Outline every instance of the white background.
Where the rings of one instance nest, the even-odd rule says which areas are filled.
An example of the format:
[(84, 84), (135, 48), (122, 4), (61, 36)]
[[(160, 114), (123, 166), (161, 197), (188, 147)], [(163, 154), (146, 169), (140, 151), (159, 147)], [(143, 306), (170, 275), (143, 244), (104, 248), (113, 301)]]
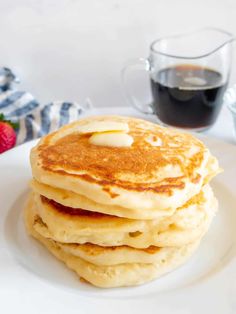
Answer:
[[(91, 0), (0, 0), (0, 65), (11, 67), (21, 79), (21, 88), (31, 91), (40, 101), (45, 102), (52, 100), (63, 100), (83, 102), (86, 97), (90, 97), (95, 106), (123, 106), (127, 105), (123, 96), (120, 81), (120, 70), (127, 60), (143, 56), (147, 58), (150, 42), (160, 36), (191, 30), (205, 26), (216, 26), (232, 32), (236, 34), (236, 0)], [(147, 93), (146, 87), (137, 81), (138, 91), (146, 95)], [(233, 67), (232, 83), (236, 81), (236, 71)]]

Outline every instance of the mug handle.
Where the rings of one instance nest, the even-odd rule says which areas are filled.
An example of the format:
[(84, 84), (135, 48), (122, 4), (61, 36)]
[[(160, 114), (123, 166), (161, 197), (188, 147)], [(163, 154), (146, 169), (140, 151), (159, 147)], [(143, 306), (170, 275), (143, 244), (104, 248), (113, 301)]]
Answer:
[(139, 67), (148, 72), (150, 71), (150, 63), (148, 59), (142, 58), (141, 58), (129, 61), (128, 62), (124, 67), (121, 72), (121, 80), (123, 89), (126, 97), (129, 102), (134, 108), (143, 113), (148, 114), (153, 114), (153, 110), (150, 104), (143, 105), (130, 91), (127, 84), (127, 74), (131, 71), (136, 71), (138, 66)]

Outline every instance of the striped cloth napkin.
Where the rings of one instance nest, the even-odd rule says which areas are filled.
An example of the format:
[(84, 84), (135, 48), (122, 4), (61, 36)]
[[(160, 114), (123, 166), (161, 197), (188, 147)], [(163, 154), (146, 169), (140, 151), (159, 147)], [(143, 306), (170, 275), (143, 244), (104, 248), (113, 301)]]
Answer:
[(17, 133), (17, 140), (16, 145), (20, 144), (25, 142), (42, 136), (57, 129), (63, 125), (69, 123), (78, 119), (82, 113), (91, 108), (92, 105), (89, 99), (86, 100), (84, 106), (75, 102), (67, 102), (55, 101), (42, 105), (28, 92), (24, 91), (20, 91), (15, 88), (13, 83), (19, 83), (19, 80), (9, 68), (4, 67), (0, 69), (0, 113), (3, 113), (6, 119), (14, 122), (18, 122), (19, 126)]

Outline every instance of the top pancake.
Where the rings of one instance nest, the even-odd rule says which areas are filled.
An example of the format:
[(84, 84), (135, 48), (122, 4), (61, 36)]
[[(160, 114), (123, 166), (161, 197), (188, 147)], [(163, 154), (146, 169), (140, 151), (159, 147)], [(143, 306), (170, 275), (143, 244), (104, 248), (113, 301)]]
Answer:
[[(117, 116), (101, 116), (87, 118), (63, 127), (56, 132), (50, 134), (41, 139), (39, 143), (31, 152), (31, 163), (33, 175), (38, 181), (53, 187), (64, 189), (86, 197), (101, 205), (101, 213), (103, 204), (111, 206), (111, 214), (116, 215), (112, 210), (113, 206), (119, 206), (120, 210), (119, 216), (126, 217), (126, 208), (133, 211), (132, 218), (146, 217), (144, 219), (151, 219), (170, 214), (171, 210), (181, 206), (189, 199), (200, 191), (202, 186), (213, 176), (218, 172), (218, 164), (216, 160), (202, 142), (190, 135), (165, 128), (144, 120)], [(129, 128), (127, 132), (133, 139), (133, 144), (129, 147), (98, 146), (90, 143), (91, 133), (80, 133), (81, 126), (102, 120), (105, 123), (126, 123)]]

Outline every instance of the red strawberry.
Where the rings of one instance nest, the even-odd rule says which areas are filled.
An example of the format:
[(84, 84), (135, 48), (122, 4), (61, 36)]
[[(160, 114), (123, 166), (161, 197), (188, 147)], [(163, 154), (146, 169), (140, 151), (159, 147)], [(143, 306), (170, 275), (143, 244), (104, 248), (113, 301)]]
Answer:
[(4, 119), (3, 115), (0, 115), (0, 153), (2, 153), (7, 150), (11, 148), (15, 145), (16, 141), (16, 134), (14, 130), (15, 125), (13, 123), (12, 125), (10, 121), (6, 121), (2, 120)]

